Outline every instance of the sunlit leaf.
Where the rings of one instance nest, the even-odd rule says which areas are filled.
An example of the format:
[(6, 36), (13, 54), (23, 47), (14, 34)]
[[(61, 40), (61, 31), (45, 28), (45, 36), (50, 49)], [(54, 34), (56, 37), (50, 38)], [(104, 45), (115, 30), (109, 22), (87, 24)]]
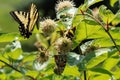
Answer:
[[(106, 59), (108, 54), (103, 52), (104, 53), (98, 56), (93, 57), (87, 62), (86, 67), (87, 68), (91, 68), (95, 66), (96, 66), (102, 62)], [(91, 54), (93, 54), (92, 52)]]
[(89, 7), (94, 4), (102, 1), (103, 0), (85, 0), (85, 5), (86, 3), (88, 7)]
[(110, 4), (113, 8), (114, 5), (118, 0), (110, 0)]
[(6, 58), (11, 57), (9, 58), (18, 59), (22, 56), (19, 56), (23, 53), (22, 52), (21, 48), (19, 48), (15, 50), (10, 52), (5, 53), (4, 56), (6, 56)]
[[(115, 15), (115, 17), (112, 21), (112, 25), (116, 25), (120, 23), (120, 10), (118, 10), (118, 11)], [(112, 1), (113, 1), (114, 0), (112, 0)]]
[(115, 78), (119, 80), (120, 78), (119, 74), (120, 72), (120, 67), (116, 66), (116, 68), (115, 66), (112, 72), (115, 77)]
[(7, 76), (5, 73), (0, 73), (0, 79), (5, 80)]
[[(103, 64), (103, 68), (107, 70), (112, 70), (112, 68), (116, 66), (119, 61), (120, 61), (118, 56), (118, 52), (117, 52), (113, 54), (107, 59), (105, 61)], [(112, 63), (112, 64), (111, 65), (111, 63)]]
[(47, 49), (49, 44), (48, 43), (46, 38), (41, 34), (36, 34), (37, 39), (41, 44), (43, 46)]
[(77, 43), (73, 45), (73, 48), (77, 46), (82, 40), (89, 39), (94, 39), (104, 37), (108, 37), (108, 36), (100, 25), (94, 25), (94, 26), (90, 24), (88, 24), (83, 21), (81, 22), (80, 22), (76, 29), (74, 41), (74, 43)]
[(32, 78), (38, 77), (36, 76), (40, 73), (37, 71), (29, 71), (31, 70), (27, 71), (25, 75), (30, 76), (34, 77)]
[(91, 68), (90, 71), (94, 72), (90, 75), (93, 75), (89, 77), (93, 77), (89, 79), (95, 80), (99, 80), (104, 79), (102, 80), (106, 79), (110, 79), (111, 77), (111, 80), (115, 80), (113, 78), (113, 74), (107, 70), (102, 68)]
[(102, 68), (91, 68), (90, 70), (94, 72), (105, 74), (109, 75), (110, 76), (114, 75), (113, 74), (107, 70)]
[(95, 21), (91, 19), (86, 19), (82, 20), (84, 21), (88, 24), (93, 25), (97, 25), (99, 24)]
[(10, 62), (1, 54), (3, 53), (0, 53), (0, 68), (1, 68), (5, 65), (2, 61), (6, 62), (6, 63)]
[(18, 37), (18, 40), (25, 40), (22, 36), (21, 37), (19, 33), (0, 33), (0, 42), (10, 42), (14, 40), (15, 40), (16, 37)]
[[(95, 40), (93, 45), (96, 46), (103, 47), (107, 47), (116, 46), (112, 43), (114, 42), (108, 38), (99, 38), (101, 39), (97, 39)], [(120, 46), (120, 39), (116, 39), (118, 40), (114, 39), (118, 46), (119, 44)]]
[(26, 53), (26, 55), (24, 55), (23, 62), (30, 62), (35, 60), (36, 56), (35, 54)]
[(112, 11), (107, 9), (107, 7), (103, 5), (99, 7), (99, 12), (100, 16), (104, 23), (108, 23), (106, 22), (110, 23), (114, 18), (115, 17)]
[(74, 27), (78, 26), (80, 22), (84, 19), (84, 16), (82, 14), (78, 14), (81, 12), (79, 10), (79, 13), (75, 15), (75, 17), (73, 19), (72, 23), (73, 27)]
[[(78, 70), (77, 66), (72, 66), (66, 65), (65, 69), (64, 70), (63, 75), (70, 75), (75, 76), (79, 76), (80, 72)], [(70, 72), (69, 73), (69, 71), (70, 71)]]
[(104, 0), (85, 0), (83, 5), (78, 8), (80, 9), (84, 11), (85, 11), (91, 6), (96, 3), (103, 1)]

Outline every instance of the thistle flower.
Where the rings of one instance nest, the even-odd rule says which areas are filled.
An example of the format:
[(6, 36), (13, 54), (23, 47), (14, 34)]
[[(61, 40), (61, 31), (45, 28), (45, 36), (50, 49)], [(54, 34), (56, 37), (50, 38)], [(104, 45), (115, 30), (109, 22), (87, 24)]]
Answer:
[(56, 6), (56, 11), (61, 11), (63, 9), (67, 8), (71, 8), (75, 6), (73, 2), (73, 1), (66, 0), (62, 0), (61, 2), (60, 0)]
[(70, 51), (72, 45), (72, 41), (66, 37), (62, 37), (58, 39), (55, 43), (55, 47), (58, 52), (63, 54)]
[(73, 2), (73, 1), (66, 0), (62, 0), (61, 2), (60, 0), (56, 6), (57, 18), (57, 19), (61, 20), (63, 24), (65, 24), (67, 29), (70, 29), (72, 24), (72, 21), (77, 10), (74, 6), (75, 6)]
[(45, 19), (45, 20), (41, 22), (41, 26), (43, 26), (41, 28), (43, 32), (44, 36), (48, 36), (53, 32), (54, 32), (56, 25), (56, 24), (53, 20), (49, 19)]

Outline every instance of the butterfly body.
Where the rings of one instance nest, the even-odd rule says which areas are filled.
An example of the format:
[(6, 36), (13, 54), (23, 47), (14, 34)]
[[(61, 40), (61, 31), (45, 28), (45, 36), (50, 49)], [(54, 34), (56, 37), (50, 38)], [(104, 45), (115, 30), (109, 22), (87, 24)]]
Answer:
[(32, 35), (32, 32), (34, 28), (34, 26), (35, 24), (38, 19), (38, 11), (35, 4), (32, 3), (30, 8), (29, 12), (17, 11), (11, 11), (10, 13), (13, 17), (19, 24), (19, 28), (20, 34), (26, 38), (27, 38), (31, 37), (29, 36)]

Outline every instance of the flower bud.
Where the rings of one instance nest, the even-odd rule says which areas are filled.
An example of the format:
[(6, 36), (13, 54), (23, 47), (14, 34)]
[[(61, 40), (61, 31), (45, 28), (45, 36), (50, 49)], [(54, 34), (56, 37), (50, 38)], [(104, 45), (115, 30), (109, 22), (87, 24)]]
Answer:
[(64, 0), (63, 1), (59, 1), (57, 5), (56, 6), (56, 11), (61, 11), (61, 10), (66, 8), (70, 8), (74, 7), (74, 3), (72, 1)]
[(41, 24), (42, 27), (41, 28), (43, 32), (44, 36), (48, 36), (53, 32), (54, 32), (56, 25), (56, 24), (53, 20), (49, 19), (47, 19), (41, 22)]
[(55, 43), (55, 47), (58, 52), (63, 54), (70, 51), (72, 45), (72, 41), (66, 37), (62, 37), (58, 39)]

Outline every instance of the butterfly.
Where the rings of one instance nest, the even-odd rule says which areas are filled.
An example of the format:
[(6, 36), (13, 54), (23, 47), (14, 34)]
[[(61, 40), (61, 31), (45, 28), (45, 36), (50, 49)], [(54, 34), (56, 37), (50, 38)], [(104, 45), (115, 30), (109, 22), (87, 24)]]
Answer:
[(18, 11), (11, 11), (10, 13), (13, 18), (18, 22), (20, 26), (19, 25), (19, 30), (21, 35), (25, 37), (23, 38), (29, 38), (30, 36), (31, 34), (32, 36), (32, 32), (34, 28), (34, 25), (37, 23), (38, 19), (39, 16), (38, 11), (35, 4), (32, 3), (29, 11), (28, 12)]
[(63, 72), (66, 65), (67, 59), (67, 55), (65, 54), (57, 54), (59, 55), (54, 55), (54, 57), (56, 65), (54, 69), (54, 73), (58, 74), (56, 75), (61, 75)]
[(59, 31), (60, 35), (68, 38), (72, 40), (75, 36), (76, 28), (77, 27), (73, 27), (67, 30), (61, 30)]

